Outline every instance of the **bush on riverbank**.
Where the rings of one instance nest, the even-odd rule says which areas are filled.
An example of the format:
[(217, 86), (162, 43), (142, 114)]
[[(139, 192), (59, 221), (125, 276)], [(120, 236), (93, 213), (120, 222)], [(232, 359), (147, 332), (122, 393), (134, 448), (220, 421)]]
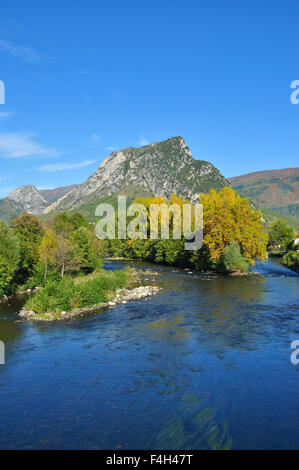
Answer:
[(284, 220), (280, 219), (271, 225), (269, 232), (269, 236), (268, 249), (273, 255), (279, 255), (283, 254), (286, 250), (290, 249), (294, 237), (294, 233), (291, 227), (288, 226)]
[(282, 258), (282, 263), (287, 267), (295, 271), (299, 272), (299, 251), (298, 249), (296, 250), (291, 250), (286, 253)]
[(233, 241), (225, 248), (223, 258), (224, 265), (227, 272), (239, 272), (237, 271), (244, 272), (249, 269), (249, 264), (242, 255), (241, 253), (239, 244), (235, 240), (231, 240)]
[(113, 297), (117, 289), (127, 287), (133, 280), (135, 275), (133, 271), (128, 269), (117, 271), (108, 271), (102, 270), (84, 277), (73, 278), (66, 276), (59, 281), (53, 280), (47, 281), (43, 289), (26, 302), (25, 307), (28, 310), (32, 310), (38, 314), (42, 315), (48, 312), (55, 312), (60, 313), (64, 311), (68, 312), (72, 310), (88, 307), (106, 302)]
[(295, 234), (290, 226), (289, 228), (283, 220), (279, 220), (272, 224), (269, 233), (269, 238), (268, 249), (271, 255), (281, 256), (281, 263), (285, 266), (295, 271), (299, 272), (299, 246), (294, 243)]

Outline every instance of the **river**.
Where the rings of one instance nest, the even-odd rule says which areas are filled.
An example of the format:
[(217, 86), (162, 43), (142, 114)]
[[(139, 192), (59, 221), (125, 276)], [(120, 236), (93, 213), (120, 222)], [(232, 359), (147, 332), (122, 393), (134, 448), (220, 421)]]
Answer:
[[(299, 447), (299, 365), (292, 365), (290, 343), (299, 338), (299, 276), (271, 260), (263, 265), (259, 263), (253, 268), (262, 275), (242, 278), (197, 274), (178, 269), (135, 262), (138, 268), (158, 271), (157, 282), (164, 287), (162, 292), (153, 297), (103, 310), (98, 313), (60, 323), (35, 324), (18, 320), (17, 313), (24, 299), (20, 297), (0, 306), (0, 339), (6, 343), (6, 364), (0, 366), (0, 449), (153, 449), (294, 449)], [(106, 263), (106, 269), (116, 269), (129, 263), (122, 260)]]

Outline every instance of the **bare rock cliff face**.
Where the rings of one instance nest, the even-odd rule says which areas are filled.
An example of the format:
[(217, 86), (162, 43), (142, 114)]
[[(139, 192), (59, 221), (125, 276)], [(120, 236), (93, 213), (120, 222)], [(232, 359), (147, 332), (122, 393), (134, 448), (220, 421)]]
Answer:
[(207, 192), (212, 188), (221, 189), (228, 184), (226, 180), (216, 168), (210, 163), (192, 158), (190, 150), (182, 137), (174, 137), (165, 141), (155, 143), (139, 148), (129, 148), (116, 152), (111, 153), (102, 163), (95, 173), (84, 182), (46, 208), (46, 213), (56, 210), (60, 210), (77, 208), (90, 201), (121, 192), (130, 187), (135, 186), (154, 195), (169, 197), (173, 192), (186, 198), (192, 199), (202, 192)]
[(38, 215), (43, 213), (48, 204), (44, 197), (40, 194), (36, 187), (31, 185), (26, 185), (17, 188), (7, 195), (7, 199), (13, 201), (21, 206), (26, 212)]

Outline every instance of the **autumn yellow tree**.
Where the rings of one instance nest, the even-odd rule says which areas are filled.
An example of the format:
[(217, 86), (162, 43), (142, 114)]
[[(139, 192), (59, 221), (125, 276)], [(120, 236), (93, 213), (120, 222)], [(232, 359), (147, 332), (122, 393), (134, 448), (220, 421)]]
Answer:
[(220, 191), (212, 190), (207, 194), (200, 194), (199, 201), (203, 206), (204, 230), (204, 237), (203, 242), (209, 253), (209, 258), (212, 263), (217, 263), (223, 255), (226, 246), (234, 240), (239, 243), (243, 257), (251, 264), (254, 264), (254, 260), (257, 258), (263, 261), (266, 259), (266, 255), (267, 235), (263, 227), (261, 213), (252, 207), (248, 198), (243, 198), (230, 187), (225, 187)]

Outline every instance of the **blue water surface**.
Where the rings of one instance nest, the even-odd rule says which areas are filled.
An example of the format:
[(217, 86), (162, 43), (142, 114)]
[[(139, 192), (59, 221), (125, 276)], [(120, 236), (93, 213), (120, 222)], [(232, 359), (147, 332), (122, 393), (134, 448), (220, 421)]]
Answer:
[[(290, 362), (290, 343), (299, 337), (299, 276), (272, 260), (254, 267), (261, 275), (240, 278), (192, 273), (184, 270), (135, 262), (136, 268), (158, 272), (157, 283), (163, 287), (162, 292), (153, 297), (102, 310), (97, 313), (65, 322), (36, 324), (18, 320), (17, 312), (25, 299), (21, 298), (0, 306), (0, 339), (6, 343), (6, 364), (0, 367), (0, 449), (144, 449), (294, 449), (299, 447), (299, 366)], [(129, 262), (115, 261), (105, 263), (108, 269), (122, 268)]]

